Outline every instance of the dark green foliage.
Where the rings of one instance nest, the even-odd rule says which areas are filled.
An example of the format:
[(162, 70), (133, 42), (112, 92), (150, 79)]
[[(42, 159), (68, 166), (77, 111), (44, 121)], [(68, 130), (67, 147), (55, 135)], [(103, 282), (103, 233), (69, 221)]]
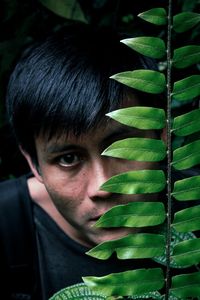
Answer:
[(115, 273), (102, 277), (85, 277), (83, 281), (93, 289), (98, 292), (100, 292), (108, 296), (113, 295), (117, 295), (121, 296), (128, 295), (138, 295), (143, 294), (148, 292), (152, 292), (163, 287), (164, 281), (163, 273), (161, 269), (156, 268), (154, 269), (144, 269), (127, 271), (122, 273)]
[(187, 12), (183, 12), (174, 16), (173, 21), (173, 28), (177, 33), (181, 33), (186, 31), (190, 29), (200, 22), (200, 17), (199, 13)]
[[(166, 92), (168, 96), (168, 111), (166, 116), (164, 110), (150, 107), (135, 107), (116, 111), (108, 114), (108, 116), (126, 125), (136, 127), (143, 130), (152, 129), (159, 130), (164, 128), (166, 119), (168, 126), (168, 146), (166, 150), (161, 140), (135, 139), (126, 140), (114, 144), (104, 151), (103, 155), (118, 157), (125, 159), (143, 161), (162, 161), (167, 155), (168, 165), (168, 171), (165, 175), (162, 170), (144, 170), (130, 172), (115, 176), (103, 185), (102, 189), (120, 193), (151, 193), (163, 191), (167, 183), (169, 187), (167, 211), (162, 202), (135, 202), (114, 207), (98, 220), (96, 227), (153, 227), (164, 223), (167, 218), (171, 226), (157, 233), (144, 232), (128, 236), (115, 241), (106, 242), (92, 249), (88, 254), (105, 260), (115, 251), (120, 259), (150, 257), (161, 264), (161, 268), (149, 269), (131, 270), (123, 273), (113, 274), (99, 278), (87, 277), (83, 279), (92, 289), (88, 289), (85, 285), (70, 287), (56, 294), (52, 299), (103, 299), (111, 295), (110, 299), (114, 299), (115, 295), (123, 297), (128, 295), (133, 299), (200, 299), (200, 272), (184, 274), (173, 276), (173, 266), (178, 268), (198, 265), (200, 261), (200, 241), (190, 232), (200, 230), (200, 208), (196, 201), (200, 199), (200, 176), (194, 175), (177, 181), (172, 186), (171, 179), (171, 170), (186, 170), (194, 166), (196, 171), (200, 161), (199, 149), (200, 141), (198, 136), (200, 129), (200, 111), (197, 100), (200, 94), (200, 77), (199, 73), (200, 53), (199, 39), (200, 27), (199, 0), (180, 0), (175, 3), (169, 2), (172, 7), (173, 17), (166, 9), (166, 1), (142, 1), (122, 1), (89, 1), (42, 0), (31, 6), (25, 1), (3, 1), (3, 6), (5, 10), (2, 20), (2, 40), (0, 44), (1, 62), (1, 108), (0, 125), (5, 124), (4, 105), (5, 83), (14, 61), (24, 46), (45, 34), (65, 25), (73, 20), (88, 22), (97, 25), (111, 25), (123, 31), (131, 32), (134, 37), (138, 32), (138, 37), (121, 40), (130, 48), (143, 54), (160, 60), (160, 72), (141, 70), (113, 74), (112, 79), (144, 92), (154, 94)], [(189, 207), (179, 210), (173, 216), (171, 208), (176, 201), (188, 203)], [(162, 264), (166, 265), (172, 272), (167, 274), (162, 272)], [(175, 150), (171, 153), (171, 144), (174, 140)], [(165, 246), (172, 251), (163, 253)], [(172, 26), (166, 27), (171, 17)], [(175, 244), (173, 240), (174, 235), (178, 237)], [(164, 292), (158, 292), (164, 286)], [(137, 21), (137, 13), (141, 20)], [(172, 281), (171, 285), (167, 284)]]
[[(200, 142), (195, 139), (171, 152), (173, 134), (187, 137), (193, 133), (200, 131), (199, 120), (199, 108), (178, 116), (173, 120), (173, 101), (185, 102), (192, 99), (194, 103), (196, 98), (200, 95), (200, 74), (188, 74), (183, 78), (172, 81), (173, 67), (182, 69), (193, 65), (199, 62), (199, 45), (190, 45), (174, 49), (173, 59), (171, 55), (172, 43), (171, 22), (176, 33), (184, 32), (195, 26), (200, 20), (200, 14), (189, 12), (177, 14), (172, 17), (171, 12), (173, 3), (169, 0), (169, 14), (161, 8), (154, 8), (139, 15), (144, 20), (156, 25), (164, 25), (168, 22), (167, 47), (166, 51), (164, 41), (159, 38), (145, 36), (121, 41), (135, 51), (154, 58), (163, 58), (167, 52), (167, 70), (166, 74), (159, 72), (143, 70), (139, 70), (114, 74), (111, 78), (131, 87), (147, 93), (157, 94), (166, 91), (168, 99), (167, 116), (167, 183), (162, 171), (156, 170), (133, 171), (115, 176), (102, 185), (102, 189), (114, 192), (128, 194), (150, 193), (163, 190), (168, 183), (167, 204), (167, 228), (163, 235), (153, 233), (151, 244), (148, 233), (138, 233), (113, 241), (103, 243), (91, 250), (88, 254), (100, 259), (106, 259), (115, 251), (119, 259), (153, 257), (162, 263), (162, 259), (168, 270), (166, 274), (159, 273), (162, 282), (166, 276), (165, 295), (155, 295), (155, 299), (184, 299), (188, 297), (200, 297), (199, 280), (199, 273), (170, 277), (170, 269), (174, 267), (185, 268), (200, 264), (200, 240), (193, 235), (185, 236), (184, 240), (180, 240), (172, 247), (173, 243), (171, 239), (175, 229), (177, 236), (182, 232), (187, 232), (199, 230), (199, 204), (176, 212), (174, 218), (172, 214), (172, 208), (177, 200), (186, 202), (200, 199), (200, 176), (198, 175), (179, 180), (172, 186), (172, 168), (179, 170), (188, 169), (198, 165), (200, 161), (199, 150)], [(132, 296), (136, 299), (146, 297), (148, 291), (144, 285), (144, 277), (139, 272), (144, 270), (137, 270), (137, 282), (133, 282), (132, 273), (111, 274), (104, 278), (87, 277), (83, 279), (92, 289), (104, 291), (106, 295)], [(148, 161), (153, 157), (161, 161), (165, 156), (165, 148), (160, 148), (162, 144), (153, 140), (143, 138), (123, 140), (115, 143), (105, 150), (103, 155), (118, 157), (131, 160)], [(145, 225), (139, 220), (145, 216), (141, 213), (144, 203), (136, 203), (137, 208), (133, 213), (128, 206), (114, 207), (109, 211), (97, 222), (96, 226), (111, 227), (111, 219), (113, 218), (115, 226), (126, 226), (139, 227)], [(140, 123), (144, 118), (145, 122), (143, 129), (153, 128), (151, 123), (156, 114), (152, 114), (151, 108), (145, 107), (139, 120), (140, 111), (138, 107), (118, 110), (107, 115), (124, 124), (140, 128)], [(154, 269), (145, 274), (145, 279), (150, 285), (148, 290), (156, 292), (154, 282), (150, 283)], [(158, 251), (164, 251), (163, 244), (166, 236), (166, 253), (162, 253), (160, 258), (153, 256)], [(162, 117), (156, 121), (161, 125), (155, 125), (154, 129), (163, 128)], [(154, 202), (148, 212), (153, 221), (153, 214)], [(123, 280), (126, 275), (126, 284)], [(169, 285), (172, 278), (172, 286)], [(137, 289), (131, 287), (137, 285)], [(148, 294), (149, 298), (154, 296)], [(117, 279), (117, 289), (115, 286)], [(148, 154), (144, 155), (146, 150)]]
[(145, 12), (139, 14), (138, 16), (146, 21), (156, 25), (166, 25), (167, 23), (167, 14), (165, 9), (163, 8), (153, 8)]
[(96, 222), (95, 226), (98, 227), (137, 227), (154, 226), (163, 223), (166, 217), (163, 203), (159, 202), (131, 202), (125, 205), (119, 205), (114, 207), (109, 210)]
[(123, 124), (141, 129), (160, 129), (164, 128), (165, 124), (165, 114), (164, 110), (156, 108), (150, 107), (129, 107), (131, 108), (126, 108), (118, 110), (111, 112), (106, 115), (117, 121)]
[(95, 292), (90, 289), (83, 283), (79, 284), (76, 284), (72, 286), (65, 288), (60, 291), (52, 296), (49, 300), (65, 300), (63, 299), (72, 300), (82, 299), (101, 300), (106, 299), (106, 296), (99, 293), (99, 294)]
[(162, 58), (165, 54), (165, 45), (163, 40), (157, 37), (135, 37), (137, 38), (132, 38), (123, 40), (120, 42), (122, 42), (134, 50), (144, 55), (148, 56), (152, 58)]
[(174, 299), (199, 299), (198, 297), (200, 293), (200, 272), (194, 272), (196, 273), (189, 274), (179, 275), (172, 278), (172, 290), (171, 288), (172, 295), (179, 297)]
[(175, 213), (174, 219), (172, 225), (177, 231), (182, 232), (189, 232), (193, 231), (200, 230), (200, 205), (195, 205), (197, 206), (187, 208)]
[(115, 157), (120, 158), (128, 159), (129, 160), (144, 161), (144, 159), (147, 161), (160, 161), (164, 159), (166, 155), (166, 147), (163, 141), (155, 139), (135, 138), (128, 138), (130, 139), (125, 139), (114, 143), (106, 149), (103, 151), (102, 155)]
[(124, 84), (132, 88), (149, 93), (156, 94), (162, 93), (164, 91), (165, 87), (165, 78), (163, 74), (159, 72), (151, 70), (137, 70), (133, 71), (128, 71), (116, 74), (111, 77), (111, 78)]
[(184, 68), (188, 67), (192, 65), (200, 62), (200, 46), (190, 45), (176, 49), (174, 52), (174, 55), (172, 59), (173, 65), (174, 67), (179, 68)]
[(104, 190), (115, 193), (126, 194), (135, 194), (154, 193), (162, 191), (164, 188), (166, 183), (165, 180), (165, 176), (163, 171), (159, 170), (141, 170), (137, 171), (131, 171), (114, 176), (104, 183), (101, 187), (102, 190)]

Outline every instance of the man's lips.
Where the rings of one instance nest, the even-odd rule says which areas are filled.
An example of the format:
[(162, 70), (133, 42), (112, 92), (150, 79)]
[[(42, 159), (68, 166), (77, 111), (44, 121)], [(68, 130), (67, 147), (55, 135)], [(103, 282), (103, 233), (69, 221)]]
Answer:
[(96, 221), (100, 219), (105, 213), (109, 211), (112, 207), (107, 207), (109, 208), (105, 208), (95, 213), (89, 217), (89, 221)]
[(92, 222), (97, 222), (108, 210), (103, 211), (105, 212), (99, 213), (97, 216), (97, 214), (89, 218), (89, 221)]
[(90, 221), (95, 221), (95, 222), (103, 215), (98, 215), (100, 216), (97, 216), (90, 218)]

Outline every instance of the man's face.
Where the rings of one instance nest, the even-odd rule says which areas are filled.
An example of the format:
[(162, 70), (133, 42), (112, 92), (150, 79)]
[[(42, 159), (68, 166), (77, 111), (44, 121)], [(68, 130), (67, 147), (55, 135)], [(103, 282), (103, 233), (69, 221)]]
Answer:
[[(123, 195), (110, 193), (99, 189), (102, 184), (111, 177), (120, 173), (132, 170), (143, 169), (148, 169), (153, 167), (153, 163), (131, 161), (103, 156), (101, 155), (102, 151), (112, 143), (123, 138), (138, 137), (155, 138), (155, 133), (152, 131), (144, 131), (122, 125), (114, 121), (110, 121), (106, 126), (101, 126), (85, 134), (83, 134), (78, 138), (73, 135), (63, 135), (58, 138), (53, 138), (47, 142), (41, 137), (36, 139), (36, 147), (40, 172), (42, 180), (50, 196), (58, 210), (66, 220), (67, 232), (70, 237), (82, 244), (90, 247), (104, 241), (118, 238), (129, 233), (132, 229), (121, 229), (117, 228), (107, 229), (102, 229), (93, 227), (98, 218), (114, 205), (123, 204), (133, 201), (144, 201), (146, 195)], [(150, 200), (149, 195), (146, 199)]]

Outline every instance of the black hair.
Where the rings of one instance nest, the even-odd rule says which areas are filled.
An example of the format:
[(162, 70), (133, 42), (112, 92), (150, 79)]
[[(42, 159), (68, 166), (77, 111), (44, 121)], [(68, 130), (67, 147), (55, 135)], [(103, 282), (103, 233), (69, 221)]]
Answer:
[[(139, 69), (155, 69), (155, 64), (147, 58), (141, 56), (120, 42), (123, 37), (118, 34), (106, 29), (96, 29), (84, 24), (75, 24), (67, 27), (53, 34), (44, 41), (36, 43), (24, 51), (12, 74), (8, 85), (7, 100), (7, 109), (9, 118), (18, 142), (24, 150), (30, 154), (34, 159), (35, 155), (35, 149), (34, 138), (41, 134), (51, 136), (63, 131), (67, 133), (72, 132), (77, 136), (98, 125), (107, 112), (118, 109), (124, 98), (128, 88), (112, 79), (108, 78), (116, 73), (128, 70)], [(155, 99), (155, 95), (147, 95), (140, 96), (141, 105), (152, 105), (150, 98)], [(134, 90), (133, 94), (137, 95), (141, 93)], [(144, 99), (148, 97), (148, 102)]]

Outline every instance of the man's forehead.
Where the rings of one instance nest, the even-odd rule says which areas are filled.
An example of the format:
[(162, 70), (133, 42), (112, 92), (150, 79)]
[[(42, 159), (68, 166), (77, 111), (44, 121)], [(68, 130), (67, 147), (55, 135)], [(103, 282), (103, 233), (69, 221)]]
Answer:
[(61, 143), (65, 142), (72, 143), (80, 143), (85, 141), (89, 139), (99, 139), (113, 132), (118, 131), (125, 130), (129, 130), (128, 127), (114, 120), (110, 119), (109, 119), (88, 130), (87, 132), (83, 132), (78, 135), (76, 135), (73, 131), (61, 130), (53, 135), (51, 138), (47, 138), (45, 134), (40, 135), (36, 140), (40, 142), (42, 142), (46, 144), (57, 143)]
[[(44, 133), (44, 134), (39, 135), (39, 137), (35, 139), (43, 144), (48, 145), (53, 143), (57, 143), (57, 144), (66, 142), (69, 143), (84, 143), (84, 141), (87, 141), (91, 139), (102, 139), (108, 135), (113, 132), (122, 131), (133, 131), (133, 129), (114, 120), (113, 120), (107, 116), (105, 116), (98, 124), (86, 131), (82, 132), (80, 127), (80, 132), (81, 133), (77, 134), (72, 131), (68, 131), (67, 128), (61, 128), (54, 134), (49, 138), (49, 135)], [(138, 104), (138, 100), (136, 96), (132, 95), (127, 95), (119, 108), (127, 108), (133, 106), (137, 106)]]
[(79, 148), (95, 148), (93, 147), (104, 148), (106, 144), (107, 146), (117, 140), (126, 138), (135, 137), (140, 137), (155, 138), (155, 131), (150, 131), (138, 129), (121, 124), (115, 121), (111, 121), (107, 126), (101, 126), (88, 132), (83, 134), (78, 137), (73, 134), (63, 134), (58, 137), (54, 137), (46, 143), (44, 140), (36, 140), (36, 144), (43, 152), (51, 154), (56, 153), (60, 153), (66, 151), (70, 149)]

